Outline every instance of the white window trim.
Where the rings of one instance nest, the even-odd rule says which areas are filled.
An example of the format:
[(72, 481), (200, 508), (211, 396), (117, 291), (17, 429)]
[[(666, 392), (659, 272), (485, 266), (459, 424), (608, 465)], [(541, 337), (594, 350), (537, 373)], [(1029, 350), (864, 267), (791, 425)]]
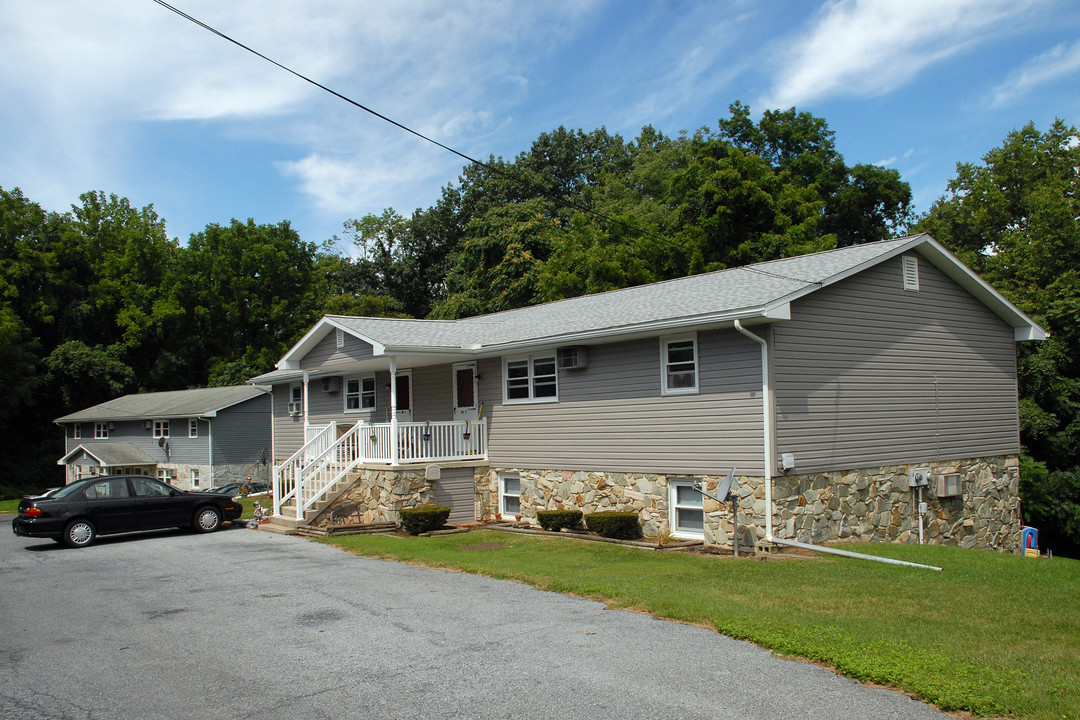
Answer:
[(81, 440), (81, 423), (73, 423), (73, 430), (72, 439), (77, 440)]
[(158, 419), (153, 421), (152, 429), (152, 437), (155, 439), (163, 438), (168, 439), (170, 436), (170, 423), (168, 419)]
[[(525, 355), (505, 357), (502, 360), (502, 391), (504, 404), (524, 404), (557, 403), (559, 399), (559, 373), (555, 351)], [(528, 361), (528, 388), (529, 396), (525, 398), (510, 398), (508, 391), (509, 374), (508, 369), (508, 363)], [(555, 382), (555, 395), (546, 397), (535, 397), (535, 377), (534, 370), (536, 362), (542, 360), (550, 360), (555, 370), (554, 376)]]
[(188, 438), (199, 438), (198, 422), (198, 418), (189, 418), (188, 425)]
[[(698, 348), (697, 333), (691, 333), (674, 336), (660, 337), (660, 358), (661, 392), (662, 396), (684, 395), (699, 394), (700, 380), (700, 366)], [(668, 348), (672, 343), (692, 341), (693, 345), (694, 383), (693, 387), (679, 388), (668, 388)]]
[[(499, 512), (504, 516), (515, 516), (521, 514), (521, 481), (520, 474), (514, 472), (504, 473), (500, 472), (498, 475), (499, 491)], [(515, 497), (518, 501), (518, 507), (513, 510), (507, 510), (505, 502), (507, 495), (505, 488), (505, 482), (508, 478), (518, 482), (518, 495), (511, 494), (509, 497)]]
[[(677, 486), (692, 487), (696, 479), (692, 478), (682, 478), (674, 479), (668, 478), (669, 532), (673, 537), (684, 539), (700, 539), (704, 537), (704, 529), (700, 531), (680, 530), (677, 526), (677, 508), (683, 508), (698, 509), (698, 506), (677, 505)], [(701, 507), (703, 526), (705, 518), (704, 508)]]
[[(375, 375), (367, 375), (359, 376), (355, 375), (343, 378), (343, 412), (348, 414), (369, 413), (375, 411), (378, 403), (377, 398), (377, 387)], [(359, 393), (360, 407), (352, 409), (348, 407), (348, 401), (350, 396), (349, 387), (349, 381), (357, 381)], [(364, 394), (363, 386), (365, 380), (370, 380), (372, 387), (372, 405), (369, 407), (363, 407), (363, 400)]]
[(102, 422), (100, 423), (95, 423), (94, 435), (94, 439), (109, 439), (109, 432), (108, 423)]

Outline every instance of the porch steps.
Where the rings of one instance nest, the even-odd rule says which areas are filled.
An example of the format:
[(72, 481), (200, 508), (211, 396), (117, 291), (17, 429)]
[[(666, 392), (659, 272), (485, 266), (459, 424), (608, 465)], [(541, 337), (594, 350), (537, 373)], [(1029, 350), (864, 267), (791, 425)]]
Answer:
[(305, 534), (302, 530), (316, 530), (311, 525), (328, 507), (355, 484), (358, 474), (350, 473), (341, 480), (329, 487), (321, 499), (317, 501), (305, 512), (303, 520), (296, 520), (296, 506), (294, 502), (281, 506), (281, 516), (271, 516), (270, 522), (261, 525), (260, 529), (287, 534)]

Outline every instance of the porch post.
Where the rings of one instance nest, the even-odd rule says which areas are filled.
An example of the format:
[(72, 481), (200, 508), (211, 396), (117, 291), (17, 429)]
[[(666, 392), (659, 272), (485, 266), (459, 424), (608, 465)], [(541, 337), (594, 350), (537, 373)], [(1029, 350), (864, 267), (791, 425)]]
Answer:
[(396, 358), (390, 356), (390, 460), (392, 466), (397, 466), (399, 462), (398, 434), (397, 401), (397, 396), (396, 377), (397, 373)]

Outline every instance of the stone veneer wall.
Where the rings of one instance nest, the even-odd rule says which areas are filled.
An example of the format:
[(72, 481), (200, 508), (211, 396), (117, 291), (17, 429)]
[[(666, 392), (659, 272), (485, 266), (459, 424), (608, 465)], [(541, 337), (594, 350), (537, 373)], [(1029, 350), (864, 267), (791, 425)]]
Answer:
[(426, 480), (424, 469), (393, 470), (381, 469), (361, 469), (354, 485), (331, 505), (315, 523), (323, 528), (330, 524), (331, 510), (352, 503), (356, 505), (357, 511), (342, 522), (367, 524), (389, 522), (398, 522), (401, 508), (435, 504), (435, 496), (430, 481)]
[[(918, 542), (917, 493), (908, 487), (907, 478), (911, 469), (929, 467), (934, 475), (961, 473), (963, 494), (955, 498), (935, 498), (933, 485), (922, 492), (928, 508), (924, 521), (924, 542), (1019, 552), (1021, 526), (1018, 495), (1019, 463), (1016, 455), (934, 463), (868, 468), (812, 474), (773, 477), (774, 533), (777, 538), (819, 543), (848, 539), (856, 541)], [(646, 537), (658, 537), (669, 531), (668, 478), (681, 479), (687, 476), (673, 475), (502, 468), (476, 472), (478, 519), (493, 522), (498, 511), (498, 472), (517, 472), (520, 478), (522, 519), (535, 524), (537, 509), (577, 509), (587, 513), (609, 510), (637, 512)], [(740, 548), (765, 542), (765, 484), (762, 477), (739, 477), (738, 482)], [(729, 507), (704, 497), (705, 544), (730, 545), (733, 528)], [(708, 492), (715, 493), (722, 477), (699, 476)]]

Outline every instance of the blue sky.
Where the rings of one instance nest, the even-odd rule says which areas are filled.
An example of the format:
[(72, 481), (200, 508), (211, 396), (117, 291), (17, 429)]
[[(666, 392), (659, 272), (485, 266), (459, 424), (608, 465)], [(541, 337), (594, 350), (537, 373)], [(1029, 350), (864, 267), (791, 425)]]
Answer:
[[(172, 0), (176, 7), (299, 72), (472, 157), (516, 156), (544, 130), (604, 127), (631, 140), (646, 123), (668, 134), (715, 125), (735, 99), (751, 106), (756, 117), (763, 109), (795, 107), (826, 119), (847, 162), (895, 167), (912, 186), (920, 213), (942, 194), (959, 161), (974, 162), (1030, 120), (1044, 131), (1055, 117), (1080, 125), (1080, 4), (1067, 0), (839, 0), (831, 2), (744, 0), (630, 2), (626, 0), (481, 1)], [(339, 233), (345, 221), (392, 207), (404, 214), (432, 204), (461, 171), (463, 160), (379, 120), (212, 35), (148, 0), (0, 0), (0, 187), (17, 188), (49, 210), (66, 211), (87, 189), (127, 196), (137, 207), (152, 203), (181, 242), (210, 223), (252, 218), (259, 222), (291, 221), (304, 240), (320, 243)]]

